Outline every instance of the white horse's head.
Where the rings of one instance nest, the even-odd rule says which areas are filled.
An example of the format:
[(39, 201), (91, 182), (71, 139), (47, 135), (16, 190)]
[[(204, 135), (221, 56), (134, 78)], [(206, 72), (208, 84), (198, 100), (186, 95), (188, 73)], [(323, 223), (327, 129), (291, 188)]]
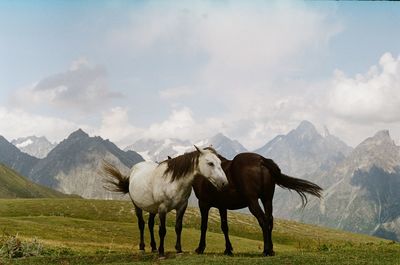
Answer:
[(214, 152), (208, 149), (202, 149), (195, 146), (196, 150), (201, 153), (198, 160), (198, 169), (199, 173), (211, 182), (217, 189), (221, 189), (228, 184), (227, 178), (221, 166), (221, 161)]

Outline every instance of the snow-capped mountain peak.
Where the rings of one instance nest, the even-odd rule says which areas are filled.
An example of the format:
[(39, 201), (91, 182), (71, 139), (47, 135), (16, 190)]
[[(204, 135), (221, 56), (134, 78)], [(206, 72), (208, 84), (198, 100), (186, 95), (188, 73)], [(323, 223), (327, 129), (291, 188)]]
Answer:
[(27, 137), (19, 138), (12, 141), (11, 143), (13, 144), (19, 149), (23, 152), (27, 153), (33, 156), (38, 158), (42, 158), (46, 157), (49, 152), (55, 147), (55, 144), (54, 144), (49, 141), (48, 141), (46, 137), (29, 136)]
[(124, 150), (130, 150), (134, 151), (138, 153), (146, 160), (158, 161), (158, 162), (166, 160), (170, 156), (172, 157), (177, 155), (182, 154), (192, 147), (192, 145), (189, 141), (172, 138), (162, 139), (164, 140), (148, 139), (141, 139), (137, 141), (133, 144), (125, 148)]
[(227, 158), (232, 159), (236, 154), (247, 151), (238, 141), (229, 138), (221, 133), (219, 133), (212, 137), (204, 139), (193, 143), (187, 140), (182, 140), (173, 138), (169, 138), (160, 140), (150, 139), (140, 139), (133, 144), (125, 148), (125, 150), (132, 150), (141, 154), (144, 159), (155, 161), (164, 161), (168, 156), (173, 157), (183, 154), (183, 153), (193, 151), (195, 145), (199, 147), (206, 147), (212, 145), (219, 153)]

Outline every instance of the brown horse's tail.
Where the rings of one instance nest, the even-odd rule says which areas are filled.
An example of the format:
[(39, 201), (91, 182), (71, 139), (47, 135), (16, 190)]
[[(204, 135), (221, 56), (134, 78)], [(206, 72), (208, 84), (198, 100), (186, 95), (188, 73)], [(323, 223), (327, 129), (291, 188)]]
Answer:
[(126, 176), (122, 174), (118, 168), (117, 168), (112, 164), (106, 161), (103, 161), (102, 170), (102, 174), (104, 177), (103, 181), (105, 182), (104, 188), (110, 191), (123, 193), (125, 194), (129, 193), (129, 176)]
[(295, 190), (299, 194), (301, 198), (303, 208), (307, 204), (308, 200), (306, 194), (307, 193), (317, 197), (321, 199), (323, 189), (316, 184), (306, 180), (296, 178), (283, 174), (277, 164), (273, 160), (269, 159), (264, 159), (264, 166), (269, 170), (275, 181), (280, 187), (291, 190)]

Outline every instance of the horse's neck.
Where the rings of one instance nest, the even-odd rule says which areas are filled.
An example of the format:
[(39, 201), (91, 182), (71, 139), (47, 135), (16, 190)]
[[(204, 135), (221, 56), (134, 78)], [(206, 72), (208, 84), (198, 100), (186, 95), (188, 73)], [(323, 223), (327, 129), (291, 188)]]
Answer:
[(192, 183), (194, 178), (195, 173), (189, 173), (184, 176), (172, 180), (172, 173), (166, 173), (167, 168), (167, 164), (166, 163), (162, 163), (157, 166), (155, 173), (150, 177), (155, 181), (158, 179), (161, 180), (166, 183), (163, 185), (168, 185), (177, 182), (182, 182), (183, 184), (188, 183), (186, 182)]
[(199, 173), (197, 172), (199, 171), (195, 170), (194, 171), (183, 176), (178, 179), (173, 180), (177, 182), (178, 182), (182, 189), (191, 189), (192, 185), (193, 184), (195, 175)]

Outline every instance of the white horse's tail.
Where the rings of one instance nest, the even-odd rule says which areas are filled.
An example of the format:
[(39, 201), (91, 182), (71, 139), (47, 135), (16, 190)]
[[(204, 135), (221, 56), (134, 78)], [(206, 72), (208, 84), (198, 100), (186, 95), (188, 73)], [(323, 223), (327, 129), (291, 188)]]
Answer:
[(117, 168), (112, 164), (106, 161), (103, 161), (102, 170), (104, 177), (103, 181), (105, 182), (104, 188), (110, 191), (114, 192), (118, 192), (126, 194), (129, 193), (129, 176), (126, 176), (122, 174), (118, 168)]

